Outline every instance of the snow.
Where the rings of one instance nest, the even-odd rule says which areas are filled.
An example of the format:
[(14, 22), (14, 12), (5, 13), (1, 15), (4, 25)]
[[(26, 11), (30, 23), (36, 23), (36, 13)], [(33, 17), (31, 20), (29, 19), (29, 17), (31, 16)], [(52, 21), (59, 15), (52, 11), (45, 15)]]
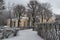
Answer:
[(44, 40), (39, 36), (38, 36), (36, 31), (32, 31), (32, 29), (27, 29), (29, 30), (21, 30), (19, 31), (17, 36), (15, 37), (10, 38), (6, 39), (2, 39), (5, 40)]

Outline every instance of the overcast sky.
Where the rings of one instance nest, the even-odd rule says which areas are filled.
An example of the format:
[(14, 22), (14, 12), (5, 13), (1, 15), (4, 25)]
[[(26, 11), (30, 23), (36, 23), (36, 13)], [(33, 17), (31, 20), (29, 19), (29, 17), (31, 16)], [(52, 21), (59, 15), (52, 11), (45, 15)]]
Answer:
[[(53, 12), (56, 14), (60, 14), (60, 0), (39, 0), (37, 1), (43, 2), (47, 2), (51, 4), (53, 8)], [(17, 4), (21, 4), (25, 5), (30, 1), (28, 0), (5, 0), (6, 4), (7, 7), (9, 3), (12, 4), (13, 3)]]

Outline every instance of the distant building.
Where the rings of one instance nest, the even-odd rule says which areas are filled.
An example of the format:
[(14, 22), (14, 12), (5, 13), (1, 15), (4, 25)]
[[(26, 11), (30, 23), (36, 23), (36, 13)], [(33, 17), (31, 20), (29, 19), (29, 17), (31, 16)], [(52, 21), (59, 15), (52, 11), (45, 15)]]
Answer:
[[(32, 20), (31, 18), (29, 22), (29, 17), (26, 16), (28, 15), (23, 15), (25, 16), (21, 16), (20, 19), (20, 27), (23, 27), (32, 26)], [(38, 23), (48, 23), (46, 22), (51, 23), (57, 21), (54, 19), (56, 19), (55, 15), (50, 18), (49, 19), (47, 22), (46, 19), (43, 18), (43, 22), (42, 22), (42, 18), (37, 16), (36, 21), (36, 23), (40, 22)], [(12, 18), (12, 27), (18, 27), (18, 18)], [(8, 19), (7, 22), (7, 26), (10, 26), (10, 19)]]
[[(26, 27), (28, 23), (28, 18), (26, 15), (22, 17), (21, 15), (20, 22), (20, 27)], [(12, 27), (18, 27), (18, 18), (12, 18)], [(10, 26), (10, 19), (8, 19), (7, 22), (7, 26)]]
[(21, 22), (20, 23), (21, 27), (27, 27), (28, 23), (28, 17), (21, 17), (21, 21), (20, 19)]

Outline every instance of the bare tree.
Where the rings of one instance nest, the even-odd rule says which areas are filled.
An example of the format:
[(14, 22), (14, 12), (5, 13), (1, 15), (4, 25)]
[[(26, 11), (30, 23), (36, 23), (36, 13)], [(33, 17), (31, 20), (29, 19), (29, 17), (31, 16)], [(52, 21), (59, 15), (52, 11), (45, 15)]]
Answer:
[(38, 7), (39, 3), (37, 1), (33, 1), (31, 0), (28, 5), (29, 9), (31, 10), (32, 22), (32, 26), (34, 26), (35, 22), (36, 14)]
[(20, 18), (18, 20), (18, 28), (20, 25), (20, 19), (21, 13), (22, 15), (25, 11), (25, 7), (22, 5), (16, 5), (14, 8), (14, 10), (16, 17)]
[(42, 3), (41, 7), (42, 5), (42, 9), (43, 8), (41, 13), (44, 19), (46, 19), (47, 23), (49, 20), (53, 15), (52, 16), (53, 13), (51, 9), (51, 5), (48, 3)]
[(12, 13), (12, 9), (13, 11), (12, 6), (9, 2), (8, 4), (8, 10), (9, 16), (8, 17), (10, 20), (10, 27), (12, 27), (12, 15), (11, 17)]
[(34, 0), (35, 1), (31, 0), (28, 5), (29, 11), (32, 11), (30, 12), (32, 19), (32, 26), (34, 26), (36, 19), (37, 21), (36, 16), (40, 16), (42, 20), (42, 24), (43, 23), (43, 19), (46, 19), (47, 23), (48, 21), (52, 16), (52, 13), (50, 4), (48, 3), (39, 3), (38, 1)]

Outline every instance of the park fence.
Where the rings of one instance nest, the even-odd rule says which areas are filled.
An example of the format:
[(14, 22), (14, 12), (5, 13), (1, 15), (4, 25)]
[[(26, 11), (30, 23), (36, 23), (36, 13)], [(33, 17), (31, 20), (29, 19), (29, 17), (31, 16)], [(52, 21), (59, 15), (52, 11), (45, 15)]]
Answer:
[(60, 24), (58, 23), (39, 23), (41, 24), (37, 24), (37, 28), (38, 34), (39, 35), (43, 38), (45, 39), (43, 40), (60, 40)]

